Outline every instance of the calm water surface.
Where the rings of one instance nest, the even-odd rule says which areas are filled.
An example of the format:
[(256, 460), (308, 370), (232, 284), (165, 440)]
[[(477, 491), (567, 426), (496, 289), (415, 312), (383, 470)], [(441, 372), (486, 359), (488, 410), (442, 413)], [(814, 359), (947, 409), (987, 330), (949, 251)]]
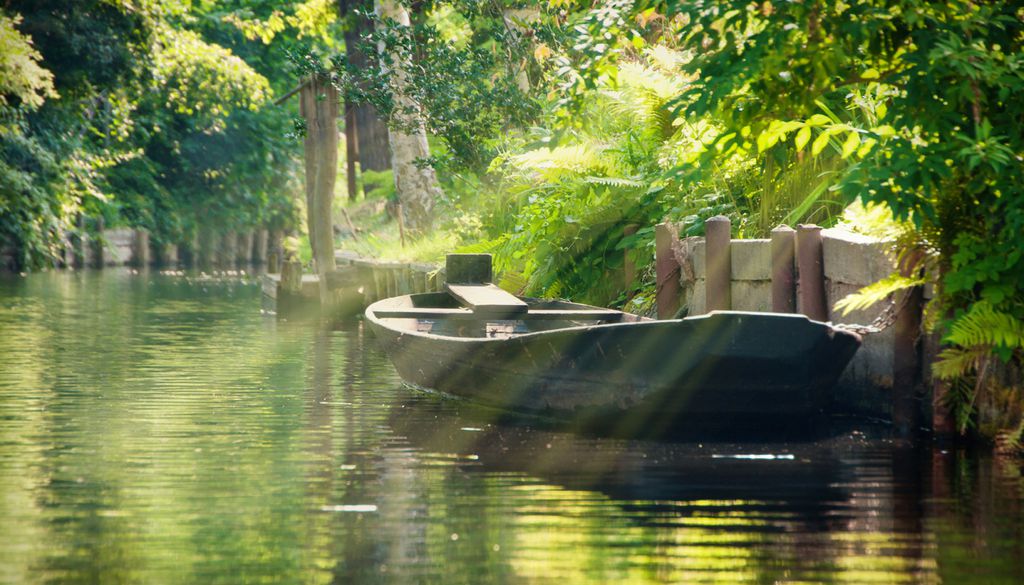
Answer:
[(659, 583), (820, 583), (1024, 583), (1024, 487), (1020, 467), (982, 455), (901, 448), (855, 434), (804, 444), (663, 444), (587, 438), (489, 422), (487, 415), (407, 390), (359, 323), (328, 332), (261, 314), (258, 287), (242, 281), (109, 271), (102, 273), (55, 273), (0, 279), (0, 582), (5, 583)]

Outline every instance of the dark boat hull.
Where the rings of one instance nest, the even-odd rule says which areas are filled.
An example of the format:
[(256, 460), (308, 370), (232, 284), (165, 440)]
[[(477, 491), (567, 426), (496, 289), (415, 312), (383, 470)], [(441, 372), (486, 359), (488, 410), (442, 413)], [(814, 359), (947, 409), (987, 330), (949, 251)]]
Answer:
[(461, 337), (416, 331), (408, 319), (377, 319), (373, 308), (387, 306), (389, 299), (368, 307), (366, 319), (405, 382), (493, 406), (563, 419), (616, 421), (628, 414), (629, 427), (670, 426), (685, 418), (732, 417), (772, 418), (779, 420), (816, 414), (824, 408), (829, 390), (860, 345), (859, 337), (798, 315), (722, 312), (679, 320), (649, 321), (566, 327), (502, 338)]

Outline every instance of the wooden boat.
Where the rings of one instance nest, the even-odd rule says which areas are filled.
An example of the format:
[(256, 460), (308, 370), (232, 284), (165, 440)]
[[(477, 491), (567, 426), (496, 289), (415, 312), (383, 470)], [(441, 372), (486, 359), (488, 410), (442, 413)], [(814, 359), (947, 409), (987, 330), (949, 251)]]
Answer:
[(493, 406), (611, 430), (614, 434), (639, 435), (659, 434), (681, 423), (719, 418), (731, 421), (766, 421), (782, 424), (820, 412), (826, 405), (828, 392), (860, 345), (858, 335), (800, 315), (726, 311), (674, 320), (652, 320), (619, 311), (567, 302), (516, 297), (491, 284), (447, 284), (445, 292), (405, 295), (379, 301), (366, 308), (366, 320), (403, 379), (409, 384)]

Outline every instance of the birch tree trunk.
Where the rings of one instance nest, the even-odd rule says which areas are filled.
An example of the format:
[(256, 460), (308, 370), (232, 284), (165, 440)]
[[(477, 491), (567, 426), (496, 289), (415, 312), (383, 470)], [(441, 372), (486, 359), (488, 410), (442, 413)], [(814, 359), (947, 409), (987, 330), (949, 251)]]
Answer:
[[(420, 168), (415, 164), (415, 160), (429, 158), (429, 149), (421, 107), (407, 94), (409, 57), (397, 51), (389, 53), (385, 43), (379, 42), (378, 49), (381, 59), (382, 73), (389, 74), (395, 107), (389, 126), (389, 138), (394, 179), (406, 226), (414, 233), (421, 234), (429, 230), (432, 224), (434, 203), (442, 194), (434, 169), (430, 167)], [(410, 21), (408, 11), (396, 0), (375, 0), (375, 12), (380, 19), (394, 21), (401, 27), (410, 27)]]

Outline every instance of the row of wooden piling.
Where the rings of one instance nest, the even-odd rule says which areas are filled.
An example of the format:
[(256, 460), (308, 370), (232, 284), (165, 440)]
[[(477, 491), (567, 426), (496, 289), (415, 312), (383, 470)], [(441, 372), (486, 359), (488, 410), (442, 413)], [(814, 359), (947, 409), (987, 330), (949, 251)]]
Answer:
[(199, 231), (190, 241), (182, 243), (155, 242), (146, 230), (113, 229), (101, 231), (92, 236), (85, 235), (68, 238), (64, 246), (64, 253), (57, 263), (58, 268), (100, 268), (106, 266), (127, 265), (137, 267), (150, 266), (172, 268), (181, 266), (228, 270), (247, 265), (266, 265), (269, 271), (278, 272), (283, 256), (283, 232), (265, 229), (237, 231), (230, 230), (219, 233), (210, 228)]
[[(814, 225), (799, 225), (796, 229), (783, 225), (772, 230), (770, 239), (771, 261), (771, 311), (781, 313), (801, 313), (812, 319), (825, 322), (831, 319), (824, 264), (822, 227)], [(922, 313), (924, 302), (923, 287), (915, 287), (898, 300), (894, 320), (891, 352), (892, 366), (892, 382), (891, 411), (894, 425), (901, 435), (908, 435), (921, 426), (921, 399), (923, 394), (942, 395), (925, 386), (924, 381), (929, 375), (922, 351)], [(705, 275), (704, 273), (706, 311), (733, 309), (732, 289), (733, 285), (731, 224), (729, 218), (718, 216), (706, 220), (704, 244)], [(664, 223), (656, 226), (657, 313), (659, 318), (670, 318), (679, 312), (682, 294), (681, 275), (682, 269), (673, 246), (679, 242), (673, 225)], [(944, 433), (949, 427), (949, 412), (936, 401), (932, 406), (932, 429)], [(915, 268), (912, 262), (904, 262), (896, 267), (908, 277)]]
[(264, 277), (264, 291), (267, 296), (275, 299), (278, 315), (285, 317), (309, 312), (310, 306), (314, 306), (319, 314), (340, 317), (356, 314), (372, 302), (400, 295), (439, 291), (443, 289), (444, 269), (429, 263), (410, 263), (363, 258), (339, 251), (335, 257), (336, 269), (325, 272), (325, 282), (321, 283), (318, 275), (309, 274), (303, 275), (301, 263), (293, 260), (283, 263), (280, 275), (269, 274)]
[[(815, 320), (825, 321), (829, 319), (823, 264), (821, 227), (814, 225), (801, 225), (796, 229), (783, 225), (771, 231), (771, 306), (774, 313), (796, 313), (799, 305), (800, 312)], [(716, 216), (705, 221), (706, 261), (706, 306), (708, 311), (732, 309), (731, 222), (726, 216)], [(666, 223), (656, 226), (657, 313), (659, 318), (670, 318), (678, 312), (681, 293), (680, 267), (673, 251), (673, 227)]]

